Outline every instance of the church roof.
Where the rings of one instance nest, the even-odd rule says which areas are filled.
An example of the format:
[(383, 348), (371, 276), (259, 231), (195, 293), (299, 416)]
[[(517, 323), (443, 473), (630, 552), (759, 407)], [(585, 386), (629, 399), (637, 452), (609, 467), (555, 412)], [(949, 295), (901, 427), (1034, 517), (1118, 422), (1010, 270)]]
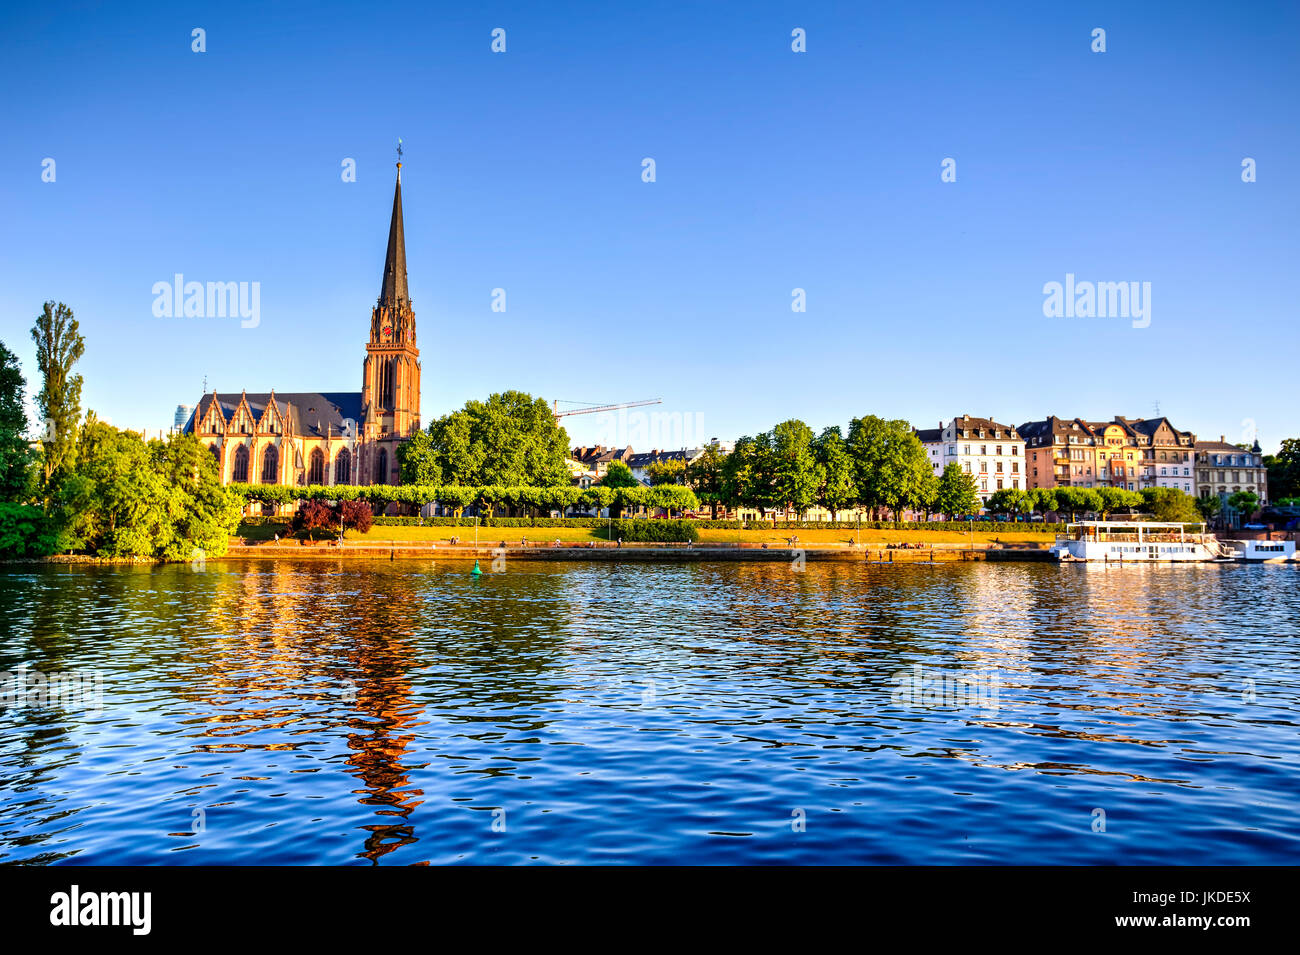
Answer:
[(382, 307), (386, 305), (397, 309), (401, 303), (409, 304), (408, 280), (404, 236), (400, 171), (402, 164), (398, 163), (398, 168), (383, 277), (378, 304)]
[[(275, 406), (286, 424), (286, 431), (305, 436), (340, 436), (343, 432), (345, 419), (352, 419), (354, 432), (361, 418), (361, 392), (334, 393), (228, 393), (215, 395), (224, 419), (228, 422), (244, 398), (247, 402), (254, 418), (260, 421), (274, 395)], [(207, 393), (201, 400), (184, 428), (184, 433), (193, 433), (195, 421), (204, 419), (215, 396)]]

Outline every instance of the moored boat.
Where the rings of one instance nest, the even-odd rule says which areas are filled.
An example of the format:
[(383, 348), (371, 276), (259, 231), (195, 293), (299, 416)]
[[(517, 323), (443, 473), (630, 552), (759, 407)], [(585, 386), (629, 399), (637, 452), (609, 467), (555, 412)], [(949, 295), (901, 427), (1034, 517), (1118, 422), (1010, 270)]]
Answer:
[(1084, 521), (1066, 525), (1065, 533), (1058, 536), (1050, 551), (1058, 561), (1139, 562), (1198, 562), (1235, 559), (1235, 551), (1221, 543), (1200, 524), (1127, 520), (1123, 521)]
[(1245, 562), (1292, 562), (1296, 560), (1296, 545), (1295, 541), (1251, 540), (1234, 540), (1225, 542), (1235, 550), (1234, 559)]

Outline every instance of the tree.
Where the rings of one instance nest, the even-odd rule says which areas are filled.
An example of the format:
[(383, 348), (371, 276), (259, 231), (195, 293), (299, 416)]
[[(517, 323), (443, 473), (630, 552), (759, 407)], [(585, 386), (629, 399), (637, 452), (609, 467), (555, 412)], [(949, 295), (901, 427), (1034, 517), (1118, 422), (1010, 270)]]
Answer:
[(822, 482), (819, 495), (820, 504), (831, 512), (832, 520), (838, 520), (838, 510), (851, 506), (857, 499), (854, 464), (838, 425), (825, 428), (817, 439), (813, 450), (822, 474)]
[(1057, 489), (1051, 488), (1036, 488), (1029, 492), (1032, 502), (1033, 509), (1042, 513), (1045, 517), (1048, 512), (1055, 512), (1061, 509), (1058, 499)]
[(901, 420), (886, 420), (872, 415), (851, 419), (847, 444), (855, 465), (856, 480), (860, 501), (865, 505), (873, 508), (884, 506), (892, 510), (896, 524), (901, 519), (903, 508), (934, 498), (936, 479), (922, 445), (908, 422)]
[(434, 463), (438, 469), (438, 481), (453, 485), (521, 487), (568, 486), (572, 478), (567, 464), (568, 438), (544, 400), (515, 390), (491, 395), (486, 401), (468, 400), (463, 409), (432, 421), (428, 427), (429, 443), (417, 445), (407, 453), (414, 473), (432, 475)]
[(973, 475), (966, 473), (956, 462), (948, 464), (939, 478), (934, 503), (935, 508), (949, 520), (954, 520), (963, 515), (975, 512), (980, 507), (976, 481)]
[(76, 549), (101, 557), (191, 560), (196, 550), (205, 556), (223, 554), (239, 519), (241, 499), (236, 492), (221, 485), (214, 458), (193, 435), (175, 435), (165, 442), (157, 440), (146, 443), (138, 433), (120, 430), (98, 420), (90, 413), (75, 441), (76, 458), (54, 474), (50, 488), (52, 508), (60, 534), (58, 550)]
[(605, 473), (598, 482), (601, 486), (612, 488), (622, 488), (637, 487), (641, 484), (634, 476), (630, 468), (624, 461), (614, 460), (609, 463)]
[(309, 537), (314, 537), (317, 530), (330, 530), (339, 522), (334, 508), (330, 507), (324, 500), (312, 499), (303, 502), (295, 512), (292, 526), (295, 532), (306, 532)]
[(1202, 519), (1197, 503), (1191, 496), (1175, 488), (1166, 487), (1144, 488), (1140, 493), (1143, 499), (1142, 510), (1151, 515), (1154, 520), (1168, 522), (1199, 523)]
[(1267, 470), (1267, 480), (1270, 497), (1273, 501), (1300, 495), (1300, 438), (1290, 438), (1282, 441), (1278, 455), (1264, 455), (1263, 462)]
[(363, 534), (369, 531), (373, 523), (374, 515), (373, 507), (362, 500), (346, 500), (339, 503), (339, 511), (340, 526), (345, 529), (354, 529)]
[(35, 456), (27, 441), (27, 421), (23, 403), (26, 386), (16, 355), (0, 342), (0, 502), (25, 502), (32, 494), (31, 480)]
[(1232, 493), (1228, 498), (1227, 505), (1237, 512), (1243, 522), (1248, 522), (1258, 509), (1260, 499), (1254, 492), (1246, 491)]
[(652, 461), (645, 469), (646, 476), (651, 486), (656, 486), (668, 484), (680, 484), (684, 482), (686, 469), (685, 462), (680, 459), (671, 458)]
[(57, 550), (59, 541), (57, 532), (41, 507), (0, 501), (0, 558), (40, 557), (49, 555)]
[(84, 355), (84, 341), (73, 313), (64, 303), (45, 302), (31, 333), (37, 348), (37, 364), (43, 378), (43, 387), (37, 398), (38, 409), (45, 422), (42, 437), (44, 448), (44, 480), (47, 485), (55, 472), (67, 466), (72, 461), (81, 413), (80, 402), (83, 376), (71, 372), (72, 366)]
[(1143, 506), (1145, 502), (1140, 494), (1116, 487), (1102, 487), (1096, 490), (1100, 503), (1099, 510), (1103, 521), (1113, 512), (1124, 509), (1132, 509)]
[(1055, 490), (1059, 508), (1069, 512), (1071, 522), (1075, 521), (1079, 513), (1097, 513), (1101, 511), (1103, 504), (1102, 499), (1096, 490), (1076, 487), (1063, 487)]
[(722, 498), (721, 474), (723, 461), (726, 457), (715, 443), (704, 447), (702, 453), (688, 468), (686, 477), (688, 485), (696, 492), (698, 499), (709, 503), (712, 517), (716, 517), (717, 504)]
[(802, 517), (815, 502), (824, 476), (814, 453), (814, 433), (803, 421), (792, 419), (775, 426), (769, 434), (772, 466), (772, 495), (775, 501)]
[(629, 466), (622, 461), (614, 460), (609, 463), (605, 473), (598, 483), (602, 487), (607, 488), (614, 493), (609, 504), (611, 517), (616, 518), (621, 517), (624, 507), (631, 502), (630, 497), (618, 492), (638, 488), (641, 484), (634, 476)]
[(442, 467), (433, 437), (428, 430), (420, 430), (399, 444), (396, 451), (402, 483), (410, 485), (437, 485), (442, 483)]
[(723, 461), (720, 477), (722, 498), (728, 505), (749, 507), (761, 509), (772, 506), (775, 499), (773, 488), (770, 437), (767, 433), (754, 437), (746, 435), (737, 441), (734, 449)]
[(1026, 495), (1024, 491), (1016, 489), (1002, 489), (991, 494), (985, 503), (986, 508), (992, 513), (1005, 514), (1013, 516), (1022, 511)]
[(157, 556), (169, 560), (191, 560), (197, 548), (206, 556), (220, 556), (226, 552), (230, 536), (237, 530), (241, 514), (242, 501), (236, 490), (223, 486), (215, 456), (192, 434), (173, 434), (165, 441), (155, 439), (148, 444), (155, 468), (166, 480), (175, 494), (170, 501), (171, 532)]

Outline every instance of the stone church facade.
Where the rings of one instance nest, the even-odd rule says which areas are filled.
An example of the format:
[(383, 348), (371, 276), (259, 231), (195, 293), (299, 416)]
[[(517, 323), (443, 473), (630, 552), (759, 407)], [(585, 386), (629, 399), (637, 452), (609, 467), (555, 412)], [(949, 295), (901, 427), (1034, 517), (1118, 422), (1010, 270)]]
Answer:
[(396, 447), (420, 427), (420, 366), (414, 313), (408, 290), (399, 162), (381, 291), (372, 313), (359, 392), (218, 393), (204, 395), (183, 429), (206, 444), (218, 461), (223, 483), (278, 484), (295, 486), (345, 484), (400, 484)]

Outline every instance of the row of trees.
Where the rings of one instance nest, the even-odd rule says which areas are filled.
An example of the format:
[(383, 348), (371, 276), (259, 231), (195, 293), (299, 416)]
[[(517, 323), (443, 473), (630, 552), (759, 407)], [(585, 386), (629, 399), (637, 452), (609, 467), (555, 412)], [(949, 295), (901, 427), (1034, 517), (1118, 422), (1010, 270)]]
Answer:
[[(1085, 513), (1099, 514), (1104, 519), (1117, 512), (1140, 512), (1160, 521), (1194, 523), (1211, 520), (1220, 510), (1219, 498), (1195, 498), (1175, 488), (1159, 487), (1133, 491), (1109, 487), (1094, 488), (1061, 487), (1048, 489), (1016, 490), (1002, 490), (990, 495), (985, 507), (992, 513), (1013, 516), (1023, 516), (1035, 513), (1045, 514), (1051, 512), (1068, 514), (1072, 520)], [(1241, 505), (1252, 510), (1258, 502), (1253, 494), (1241, 494)]]
[(609, 507), (613, 517), (619, 517), (625, 510), (638, 508), (663, 509), (671, 516), (684, 511), (694, 511), (700, 504), (690, 488), (673, 485), (646, 487), (632, 479), (632, 485), (603, 484), (584, 489), (570, 485), (548, 487), (437, 485), (313, 485), (298, 487), (279, 485), (250, 485), (239, 487), (239, 493), (249, 502), (283, 505), (299, 501), (364, 501), (379, 511), (394, 503), (411, 507), (440, 503), (459, 517), (472, 505), (479, 514), (494, 514), (501, 510), (511, 516), (538, 516), (552, 510), (564, 512), (574, 509), (595, 512)]

